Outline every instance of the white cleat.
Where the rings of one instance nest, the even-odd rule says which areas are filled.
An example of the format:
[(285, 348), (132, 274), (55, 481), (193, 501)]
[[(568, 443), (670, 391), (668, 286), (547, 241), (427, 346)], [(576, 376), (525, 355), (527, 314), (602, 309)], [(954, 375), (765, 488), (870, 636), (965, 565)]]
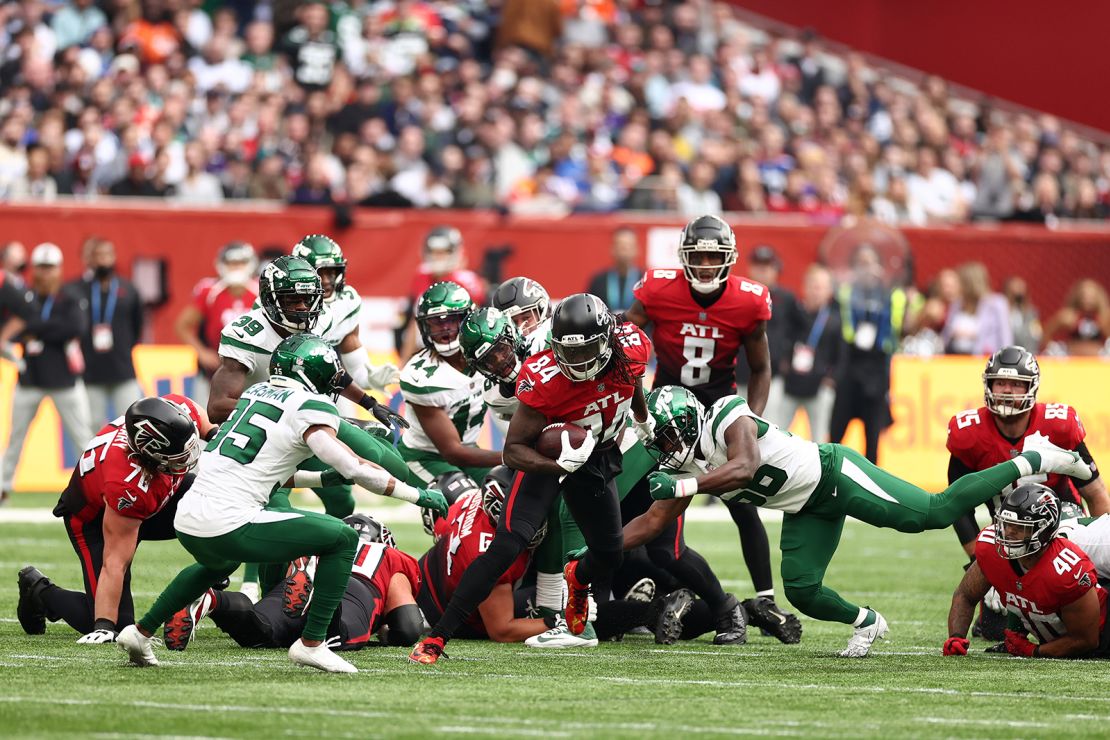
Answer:
[(322, 643), (315, 647), (307, 647), (300, 638), (289, 649), (288, 654), (294, 664), (312, 667), (326, 672), (339, 673), (357, 673), (359, 669), (334, 653), (326, 644)]
[(879, 639), (883, 639), (888, 631), (888, 626), (886, 621), (880, 613), (876, 612), (876, 621), (870, 626), (856, 628), (845, 649), (840, 653), (840, 657), (855, 658), (862, 658), (868, 655), (872, 645)]
[(1023, 451), (1037, 452), (1041, 458), (1041, 466), (1038, 472), (1045, 473), (1053, 473), (1070, 477), (1080, 480), (1089, 480), (1093, 474), (1091, 468), (1081, 457), (1077, 452), (1066, 450), (1052, 443), (1044, 435), (1036, 434), (1026, 438)]
[(650, 602), (654, 599), (656, 590), (656, 585), (652, 578), (642, 578), (633, 585), (624, 596), (625, 600), (641, 602), (645, 603)]
[(143, 635), (133, 623), (124, 628), (117, 637), (116, 643), (128, 656), (131, 663), (139, 667), (158, 666), (159, 662), (153, 652), (154, 638)]
[(591, 624), (587, 624), (586, 630), (581, 635), (575, 635), (571, 633), (564, 620), (560, 618), (554, 627), (540, 634), (526, 639), (525, 644), (530, 647), (537, 648), (589, 648), (598, 646), (598, 640)]

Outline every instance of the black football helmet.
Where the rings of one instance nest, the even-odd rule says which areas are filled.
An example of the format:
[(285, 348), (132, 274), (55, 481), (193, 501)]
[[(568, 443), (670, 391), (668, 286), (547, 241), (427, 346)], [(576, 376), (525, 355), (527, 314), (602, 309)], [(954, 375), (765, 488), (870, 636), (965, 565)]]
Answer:
[(393, 548), (397, 547), (395, 540), (390, 529), (369, 515), (356, 513), (345, 517), (343, 521), (358, 532), (360, 542), (369, 543), (380, 543)]
[(578, 293), (570, 296), (562, 301), (553, 312), (550, 345), (559, 368), (565, 376), (574, 381), (587, 381), (596, 377), (604, 371), (612, 354), (616, 323), (615, 318), (601, 299), (588, 293)]
[[(738, 254), (735, 235), (731, 227), (722, 219), (713, 215), (703, 215), (690, 221), (683, 230), (679, 250), (679, 258), (686, 278), (693, 290), (705, 294), (712, 294), (726, 282), (732, 266), (737, 262)], [(716, 255), (709, 264), (705, 264), (694, 256), (700, 254)]]
[(511, 318), (522, 334), (526, 335), (530, 333), (541, 323), (550, 316), (550, 297), (545, 288), (538, 282), (526, 277), (513, 277), (500, 284), (491, 297), (491, 306), (498, 309)]
[[(516, 472), (504, 465), (499, 465), (491, 469), (484, 478), (482, 486), (482, 506), (492, 524), (497, 525), (512, 487)], [(547, 526), (546, 520), (539, 528), (528, 545), (529, 550), (538, 546), (546, 534)]]
[(1038, 552), (1048, 545), (1055, 536), (1060, 520), (1060, 508), (1059, 499), (1051, 489), (1041, 484), (1031, 483), (1019, 486), (1004, 498), (994, 518), (996, 551), (1003, 558), (1013, 560)]
[[(1032, 409), (1035, 404), (1040, 380), (1039, 366), (1033, 353), (1020, 346), (1012, 345), (1000, 349), (991, 356), (982, 375), (985, 404), (992, 413), (1001, 417), (1016, 416)], [(1006, 393), (1000, 394), (992, 392), (992, 381), (1001, 379), (1017, 380), (1028, 384), (1025, 394)]]
[(422, 247), (422, 267), (433, 275), (446, 275), (462, 266), (462, 257), (463, 239), (458, 229), (450, 226), (441, 225), (434, 228), (426, 234)]
[[(465, 494), (479, 490), (476, 482), (463, 472), (457, 470), (441, 474), (428, 486), (440, 491), (446, 500), (449, 507)], [(421, 509), (421, 515), (424, 531), (430, 536), (434, 536), (434, 528), (435, 522), (439, 515), (430, 509)]]
[(194, 467), (199, 458), (201, 450), (198, 431), (192, 418), (176, 404), (158, 397), (146, 397), (132, 403), (124, 413), (126, 433), (131, 454), (146, 468), (173, 475), (184, 474)]

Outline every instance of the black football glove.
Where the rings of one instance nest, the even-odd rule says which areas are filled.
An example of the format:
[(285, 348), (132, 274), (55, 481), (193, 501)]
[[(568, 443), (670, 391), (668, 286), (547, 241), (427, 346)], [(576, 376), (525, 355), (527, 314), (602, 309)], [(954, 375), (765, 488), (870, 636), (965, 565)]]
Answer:
[(388, 407), (380, 403), (376, 403), (370, 411), (374, 418), (384, 425), (401, 432), (406, 429), (410, 428), (410, 424), (400, 415), (395, 413)]

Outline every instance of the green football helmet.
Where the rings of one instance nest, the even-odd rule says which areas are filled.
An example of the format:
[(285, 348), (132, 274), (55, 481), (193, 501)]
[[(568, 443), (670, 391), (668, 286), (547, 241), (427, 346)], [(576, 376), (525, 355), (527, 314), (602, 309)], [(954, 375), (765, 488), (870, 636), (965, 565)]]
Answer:
[(314, 268), (305, 260), (292, 256), (282, 256), (269, 263), (263, 270), (259, 280), (259, 302), (271, 322), (293, 332), (310, 331), (315, 325), (321, 311), (323, 294), (320, 279)]
[(453, 282), (444, 281), (435, 283), (421, 295), (416, 309), (415, 318), (425, 345), (431, 347), (441, 356), (451, 356), (460, 351), (459, 333), (462, 323), (473, 307), (470, 296), (464, 288)]
[(663, 386), (652, 391), (647, 398), (648, 411), (655, 420), (655, 436), (646, 446), (655, 455), (663, 468), (678, 470), (691, 460), (697, 445), (705, 415), (705, 408), (690, 390), (679, 386)]
[(347, 262), (338, 243), (326, 235), (312, 234), (304, 237), (294, 246), (291, 255), (303, 259), (315, 268), (321, 279), (325, 302), (331, 302), (345, 286), (345, 273)]
[(459, 332), (460, 345), (468, 364), (490, 380), (505, 383), (515, 382), (527, 353), (525, 342), (513, 322), (507, 315), (495, 308), (488, 307), (471, 311), (463, 322)]
[(272, 353), (269, 368), (272, 384), (280, 386), (296, 383), (310, 391), (336, 399), (343, 388), (346, 373), (334, 348), (318, 336), (308, 333), (298, 333), (284, 339)]

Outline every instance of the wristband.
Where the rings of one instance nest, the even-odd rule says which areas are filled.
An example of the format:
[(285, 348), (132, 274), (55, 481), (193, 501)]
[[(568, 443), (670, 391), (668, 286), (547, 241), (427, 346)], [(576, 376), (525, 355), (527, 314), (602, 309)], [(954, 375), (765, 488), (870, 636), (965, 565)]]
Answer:
[(399, 480), (395, 480), (393, 489), (389, 496), (394, 498), (415, 504), (420, 498), (420, 491), (412, 486)]
[(93, 631), (100, 630), (106, 630), (114, 633), (117, 632), (116, 623), (109, 619), (103, 618), (99, 618), (94, 621)]
[(322, 476), (322, 471), (296, 470), (293, 475), (293, 483), (295, 487), (302, 488), (319, 488), (323, 487)]
[(675, 488), (675, 498), (683, 498), (695, 495), (698, 489), (697, 479), (692, 477), (677, 480)]
[(220, 425), (214, 424), (209, 430), (207, 434), (203, 438), (205, 442), (210, 441), (219, 433), (220, 429)]
[(362, 397), (357, 401), (357, 405), (371, 412), (378, 404), (375, 398), (364, 392)]

